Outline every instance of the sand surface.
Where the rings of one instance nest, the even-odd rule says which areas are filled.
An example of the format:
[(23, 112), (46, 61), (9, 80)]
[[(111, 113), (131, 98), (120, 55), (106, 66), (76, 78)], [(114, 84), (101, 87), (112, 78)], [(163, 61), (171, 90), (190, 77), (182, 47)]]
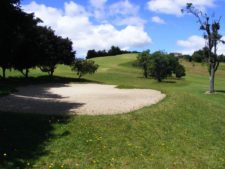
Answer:
[(0, 98), (0, 111), (12, 112), (31, 113), (48, 114), (65, 115), (69, 114), (88, 115), (106, 115), (126, 113), (132, 111), (157, 103), (165, 97), (165, 95), (158, 91), (146, 89), (119, 89), (112, 85), (93, 84), (75, 83), (69, 84), (53, 84), (37, 85), (22, 87), (18, 88), (18, 92)]

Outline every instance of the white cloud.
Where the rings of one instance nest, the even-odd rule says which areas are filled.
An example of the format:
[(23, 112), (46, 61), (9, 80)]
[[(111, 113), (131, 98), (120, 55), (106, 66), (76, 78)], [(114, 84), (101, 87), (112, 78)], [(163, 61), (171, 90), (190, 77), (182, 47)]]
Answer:
[[(220, 54), (224, 54), (225, 56), (225, 44), (220, 44), (218, 47), (218, 53)], [(224, 37), (223, 35), (222, 40), (225, 41), (225, 36)]]
[(41, 24), (44, 25), (51, 26), (55, 30), (58, 35), (65, 37), (69, 37), (73, 42), (74, 48), (77, 52), (79, 56), (86, 55), (87, 50), (92, 49), (100, 50), (101, 49), (109, 49), (112, 45), (116, 45), (123, 49), (127, 49), (146, 46), (151, 42), (151, 39), (142, 26), (138, 26), (130, 24), (126, 26), (122, 29), (117, 28), (111, 24), (101, 24), (95, 25), (90, 19), (89, 13), (87, 11), (84, 7), (71, 1), (72, 2), (66, 3), (65, 2), (64, 9), (59, 9), (45, 6), (45, 5), (32, 2), (27, 5), (23, 5), (22, 8), (27, 12), (34, 12), (36, 17), (41, 18), (44, 22)]
[(132, 17), (133, 16), (125, 18), (120, 18), (115, 20), (114, 23), (117, 23), (115, 24), (121, 26), (126, 25), (131, 25), (141, 27), (146, 23), (146, 21), (139, 17), (134, 16)]
[(68, 16), (77, 16), (77, 15), (81, 16), (85, 15), (84, 16), (88, 15), (88, 14), (83, 6), (77, 4), (72, 1), (68, 2), (65, 2), (64, 7), (65, 5), (65, 15)]
[(108, 9), (109, 9), (109, 16), (115, 18), (113, 20), (116, 25), (121, 25), (119, 26), (128, 25), (141, 26), (143, 27), (146, 22), (144, 19), (140, 18), (138, 14), (139, 14), (140, 7), (139, 6), (132, 3), (128, 0), (122, 0), (120, 1), (119, 1), (110, 5)]
[(99, 20), (101, 20), (101, 21), (105, 19), (105, 5), (107, 1), (108, 0), (89, 0), (91, 6), (92, 16)]
[(214, 5), (214, 1), (216, 0), (149, 0), (147, 4), (149, 10), (155, 12), (168, 14), (181, 15), (181, 9), (185, 7), (187, 3), (192, 3), (198, 8), (202, 10), (206, 10), (204, 9), (208, 7), (213, 7)]
[[(206, 43), (204, 38), (201, 36), (194, 35), (190, 37), (186, 40), (179, 40), (177, 41), (177, 45), (182, 48), (179, 52), (183, 53), (184, 54), (193, 54), (194, 51), (201, 49), (205, 46)], [(218, 46), (218, 54), (225, 54), (225, 45), (220, 43)], [(225, 40), (225, 37), (221, 38)]]
[(93, 7), (98, 8), (103, 8), (105, 4), (107, 1), (108, 0), (90, 0), (90, 3)]
[(154, 22), (160, 24), (165, 24), (165, 21), (161, 18), (158, 16), (154, 16), (151, 18), (152, 22)]
[(135, 5), (129, 2), (131, 1), (128, 0), (124, 0), (117, 2), (111, 5), (109, 9), (109, 14), (112, 15), (118, 15), (116, 14), (123, 15), (133, 15), (131, 16), (137, 15), (139, 10), (139, 6)]

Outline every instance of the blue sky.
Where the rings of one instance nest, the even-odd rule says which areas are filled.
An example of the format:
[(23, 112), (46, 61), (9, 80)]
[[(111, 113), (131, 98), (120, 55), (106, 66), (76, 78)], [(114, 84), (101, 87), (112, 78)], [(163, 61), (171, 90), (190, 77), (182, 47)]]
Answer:
[[(199, 26), (196, 22), (196, 18), (193, 16), (180, 14), (180, 9), (184, 7), (187, 2), (192, 2), (197, 7), (208, 13), (210, 16), (215, 12), (216, 16), (218, 17), (222, 16), (221, 25), (221, 34), (225, 37), (225, 0), (151, 0), (68, 0), (22, 0), (22, 8), (27, 12), (34, 12), (36, 16), (43, 20), (43, 25), (51, 26), (56, 32), (58, 34), (64, 37), (69, 37), (74, 43), (74, 48), (77, 52), (79, 56), (84, 57), (87, 50), (92, 49), (100, 50), (101, 49), (107, 49), (112, 45), (117, 45), (124, 49), (133, 50), (139, 50), (150, 49), (151, 51), (162, 50), (169, 52), (179, 52), (191, 54), (194, 51), (204, 46), (204, 41), (201, 37), (202, 33), (199, 29)], [(218, 49), (220, 53), (225, 53), (225, 46), (220, 45)]]

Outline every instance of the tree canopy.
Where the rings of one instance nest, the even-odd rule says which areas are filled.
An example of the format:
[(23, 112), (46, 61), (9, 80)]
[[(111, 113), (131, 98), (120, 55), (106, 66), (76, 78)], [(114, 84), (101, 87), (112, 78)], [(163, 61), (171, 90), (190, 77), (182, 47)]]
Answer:
[(174, 55), (165, 53), (166, 52), (159, 51), (155, 52), (152, 54), (151, 55), (149, 50), (146, 50), (139, 54), (137, 58), (137, 63), (143, 70), (145, 79), (146, 78), (151, 77), (159, 81), (160, 82), (164, 79), (173, 75), (173, 74), (178, 78), (185, 76), (185, 71), (184, 67), (180, 64), (178, 58), (177, 59)]
[(63, 38), (55, 34), (54, 31), (49, 28), (44, 27), (37, 25), (42, 21), (38, 18), (37, 18), (32, 14), (28, 14), (21, 10), (19, 5), (20, 1), (18, 0), (5, 0), (0, 2), (0, 49), (1, 53), (0, 60), (0, 66), (3, 71), (2, 78), (5, 78), (5, 73), (6, 69), (14, 69), (18, 70), (26, 77), (28, 77), (29, 69), (38, 66), (40, 67), (42, 71), (45, 71), (52, 75), (57, 64), (72, 64), (75, 58), (75, 53), (72, 48), (72, 42), (67, 38)]

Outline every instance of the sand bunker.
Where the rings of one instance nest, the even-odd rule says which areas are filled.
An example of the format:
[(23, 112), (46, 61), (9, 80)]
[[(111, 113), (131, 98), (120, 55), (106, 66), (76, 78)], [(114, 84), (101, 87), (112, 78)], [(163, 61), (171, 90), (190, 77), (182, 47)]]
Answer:
[(165, 95), (158, 91), (146, 89), (119, 89), (112, 85), (90, 84), (80, 84), (73, 83), (69, 84), (50, 84), (30, 86), (18, 88), (18, 92), (4, 97), (0, 97), (0, 111), (12, 112), (31, 113), (48, 114), (65, 115), (69, 114), (88, 115), (106, 115), (126, 113), (132, 111), (157, 103), (165, 97)]

